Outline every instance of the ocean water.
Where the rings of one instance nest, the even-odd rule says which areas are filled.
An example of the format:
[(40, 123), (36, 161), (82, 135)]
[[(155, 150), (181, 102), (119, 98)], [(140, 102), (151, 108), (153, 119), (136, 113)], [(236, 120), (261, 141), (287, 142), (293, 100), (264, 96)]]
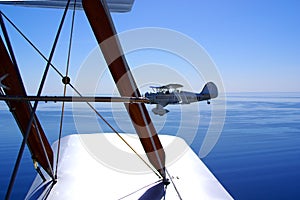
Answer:
[[(224, 126), (218, 142), (207, 156), (202, 159), (208, 167), (232, 196), (236, 199), (300, 199), (300, 93), (236, 93), (227, 95), (226, 106), (226, 116)], [(163, 117), (152, 116), (157, 129), (160, 134), (166, 134), (179, 135), (188, 141), (195, 152), (199, 153), (203, 139), (210, 123), (211, 112), (208, 105), (200, 103), (200, 117), (197, 123), (198, 127), (193, 127), (193, 122), (199, 114), (192, 106), (169, 106), (170, 113)], [(6, 104), (0, 103), (0, 199), (4, 198), (22, 137), (10, 112), (5, 108)], [(103, 131), (110, 131), (99, 119), (96, 126), (90, 118), (93, 114), (85, 112), (84, 106), (74, 113), (72, 108), (68, 106), (65, 113), (63, 135), (75, 133), (80, 129), (81, 133), (99, 132), (99, 125)], [(23, 199), (36, 175), (28, 149), (26, 149), (21, 164), (12, 194), (12, 199)], [(60, 113), (59, 105), (49, 103), (39, 106), (38, 115), (51, 144), (57, 139), (59, 129)], [(107, 106), (100, 105), (96, 107), (104, 117), (120, 132), (127, 132), (132, 130), (129, 121), (124, 110), (113, 106), (113, 111)], [(78, 121), (83, 121), (83, 127), (78, 127)], [(194, 132), (193, 140), (190, 140), (190, 132)], [(180, 127), (182, 132), (177, 132)], [(149, 110), (153, 107), (149, 106)]]

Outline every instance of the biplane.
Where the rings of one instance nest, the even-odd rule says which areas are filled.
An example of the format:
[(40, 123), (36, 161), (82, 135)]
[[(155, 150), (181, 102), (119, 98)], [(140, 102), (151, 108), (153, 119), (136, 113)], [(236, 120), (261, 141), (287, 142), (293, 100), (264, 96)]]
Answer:
[[(35, 48), (45, 61), (45, 70), (37, 94), (33, 96), (28, 96), (18, 65), (21, 61), (14, 55), (13, 46), (6, 30), (6, 24), (11, 24), (9, 19), (1, 10), (0, 65), (0, 97), (7, 105), (12, 114), (23, 137), (6, 193), (5, 199), (10, 199), (25, 147), (29, 148), (37, 175), (25, 199), (142, 199), (232, 199), (230, 195), (183, 139), (174, 136), (164, 135), (159, 137), (145, 105), (147, 101), (142, 97), (126, 60), (111, 17), (110, 12), (129, 12), (135, 0), (30, 0), (6, 1), (0, 0), (1, 4), (22, 6), (65, 9), (49, 57), (45, 57), (42, 53)], [(120, 94), (120, 98), (106, 97), (85, 97), (73, 86), (67, 73), (62, 73), (54, 66), (52, 59), (66, 14), (70, 9), (84, 11), (95, 37), (95, 45), (99, 44), (101, 51)], [(71, 102), (83, 102), (110, 127), (111, 132), (90, 134), (76, 133), (63, 137), (60, 131), (58, 140), (51, 146), (36, 112), (40, 101)], [(102, 117), (101, 113), (88, 102), (123, 102), (136, 132), (132, 133), (120, 133)], [(42, 96), (43, 88), (49, 69), (54, 69), (61, 78), (64, 86), (73, 89), (77, 92), (78, 96)], [(135, 170), (137, 166), (147, 169), (143, 173), (135, 171), (128, 173), (109, 166), (95, 158), (99, 154), (117, 163), (120, 167), (126, 165)], [(216, 97), (217, 93), (213, 84), (209, 82), (199, 95), (194, 95), (193, 100), (203, 100)], [(192, 101), (192, 96), (185, 92), (173, 92), (174, 102), (183, 103)], [(171, 143), (176, 141), (176, 149), (168, 148), (164, 150), (163, 146)], [(171, 163), (166, 163), (166, 157), (171, 158), (175, 153), (178, 159)], [(112, 141), (119, 147), (114, 149), (110, 148), (107, 141)], [(101, 45), (107, 38), (111, 38), (110, 45)], [(133, 135), (137, 135), (137, 141), (127, 142)], [(168, 92), (161, 88), (159, 94), (164, 94)], [(173, 103), (168, 101), (160, 104), (161, 105)], [(113, 56), (118, 55), (115, 60), (111, 60)], [(117, 83), (122, 78), (122, 84)], [(64, 110), (62, 105), (62, 120)], [(146, 97), (152, 98), (151, 94)], [(129, 149), (131, 154), (126, 153)]]
[(210, 103), (209, 99), (216, 98), (218, 95), (218, 90), (216, 86), (213, 82), (208, 82), (200, 93), (195, 93), (186, 91), (182, 91), (179, 89), (183, 87), (183, 85), (179, 84), (170, 84), (162, 86), (151, 86), (149, 87), (153, 89), (153, 92), (146, 92), (144, 96), (148, 99), (150, 104), (156, 104), (156, 107), (152, 109), (152, 112), (157, 115), (161, 116), (169, 112), (169, 110), (163, 108), (166, 106), (170, 104), (189, 104), (195, 102), (201, 101), (205, 101), (205, 99), (209, 105)]

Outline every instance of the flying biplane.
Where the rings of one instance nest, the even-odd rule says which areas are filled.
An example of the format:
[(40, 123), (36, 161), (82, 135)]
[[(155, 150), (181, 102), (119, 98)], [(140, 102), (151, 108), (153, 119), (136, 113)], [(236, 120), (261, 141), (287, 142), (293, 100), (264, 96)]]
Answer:
[(195, 102), (207, 100), (207, 103), (210, 104), (210, 99), (215, 98), (218, 96), (218, 90), (216, 86), (213, 82), (208, 82), (200, 93), (195, 93), (186, 91), (182, 91), (178, 88), (180, 88), (184, 86), (180, 84), (170, 84), (162, 86), (151, 86), (149, 87), (153, 89), (153, 92), (146, 92), (144, 96), (148, 99), (150, 104), (156, 104), (156, 107), (152, 109), (152, 112), (157, 115), (163, 116), (165, 114), (169, 112), (169, 110), (163, 108), (169, 104), (189, 104)]

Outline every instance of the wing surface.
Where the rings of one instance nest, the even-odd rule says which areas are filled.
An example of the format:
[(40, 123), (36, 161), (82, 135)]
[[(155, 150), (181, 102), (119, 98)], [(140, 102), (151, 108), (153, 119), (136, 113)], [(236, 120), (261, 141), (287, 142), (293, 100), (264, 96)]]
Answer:
[[(0, 0), (0, 4), (16, 5), (21, 6), (33, 7), (46, 8), (65, 8), (66, 3), (67, 5), (67, 0)], [(129, 12), (133, 6), (134, 0), (106, 0), (108, 7), (110, 12)], [(76, 8), (78, 9), (82, 9), (82, 2), (81, 0), (77, 0), (76, 3)], [(71, 0), (69, 8), (73, 8), (75, 0)]]

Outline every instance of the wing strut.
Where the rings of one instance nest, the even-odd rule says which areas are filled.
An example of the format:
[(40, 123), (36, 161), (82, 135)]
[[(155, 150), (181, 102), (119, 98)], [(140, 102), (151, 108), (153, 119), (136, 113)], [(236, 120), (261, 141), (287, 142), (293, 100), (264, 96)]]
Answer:
[[(134, 97), (141, 97), (140, 93), (135, 82), (122, 51), (110, 14), (104, 1), (94, 0), (82, 0), (84, 10), (98, 42), (110, 71), (116, 84), (121, 96)], [(125, 103), (125, 106), (144, 149), (150, 162), (165, 180), (165, 153), (153, 124), (144, 104), (132, 103), (131, 104)]]
[[(49, 143), (45, 135), (41, 125), (35, 113), (32, 117), (32, 108), (31, 104), (27, 101), (19, 102), (21, 101), (13, 101), (7, 100), (6, 102), (16, 121), (24, 137), (18, 156), (14, 171), (12, 177), (7, 194), (7, 198), (10, 195), (12, 187), (17, 170), (20, 159), (26, 143), (32, 155), (33, 160), (38, 162), (41, 166), (50, 176), (54, 174), (52, 173), (53, 161), (53, 152)], [(1, 83), (6, 87), (2, 87), (1, 92), (7, 95), (17, 95), (26, 96), (26, 92), (18, 69), (15, 63), (11, 59), (2, 40), (0, 36), (0, 77), (4, 77)]]
[[(11, 60), (9, 55), (1, 38), (0, 39), (0, 55), (1, 60), (0, 65), (0, 77), (7, 75), (1, 82), (7, 87), (2, 89), (6, 95), (12, 95), (27, 96), (20, 74), (18, 69), (15, 64)], [(35, 114), (34, 119), (36, 124), (32, 124), (31, 130), (27, 140), (27, 144), (32, 154), (33, 159), (34, 159), (50, 174), (50, 168), (52, 168), (46, 160), (43, 148), (37, 133), (38, 131), (45, 146), (46, 152), (52, 166), (53, 164), (53, 154), (52, 149), (46, 137), (38, 119)], [(8, 100), (6, 101), (14, 117), (15, 118), (22, 133), (25, 134), (28, 124), (32, 107), (30, 103), (26, 101), (14, 101)]]

